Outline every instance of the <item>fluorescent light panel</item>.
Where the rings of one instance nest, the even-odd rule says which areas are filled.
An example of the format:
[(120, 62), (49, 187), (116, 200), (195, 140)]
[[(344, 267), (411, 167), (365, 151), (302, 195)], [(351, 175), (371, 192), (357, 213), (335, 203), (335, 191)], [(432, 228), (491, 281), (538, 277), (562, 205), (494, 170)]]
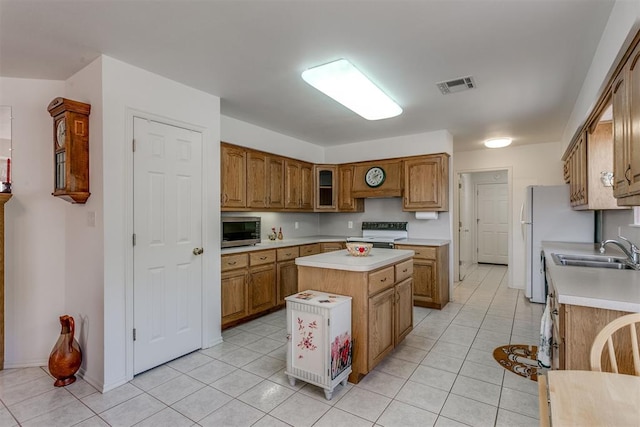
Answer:
[(511, 144), (513, 139), (509, 138), (495, 138), (493, 139), (489, 139), (484, 141), (484, 145), (489, 148), (500, 148), (505, 147)]
[(307, 83), (361, 116), (368, 120), (377, 120), (394, 117), (402, 113), (402, 108), (392, 100), (346, 59), (341, 59), (323, 65), (308, 69), (302, 73), (302, 77)]

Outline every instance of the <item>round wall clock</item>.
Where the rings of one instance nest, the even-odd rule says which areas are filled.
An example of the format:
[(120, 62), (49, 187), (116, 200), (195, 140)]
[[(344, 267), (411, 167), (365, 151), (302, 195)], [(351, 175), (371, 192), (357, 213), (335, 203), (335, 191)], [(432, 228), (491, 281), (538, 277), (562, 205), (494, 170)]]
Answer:
[(66, 133), (66, 121), (63, 117), (63, 119), (59, 120), (57, 124), (56, 131), (56, 141), (57, 145), (59, 148), (63, 148), (65, 143)]
[(369, 169), (368, 170), (365, 175), (365, 183), (370, 187), (374, 188), (378, 187), (384, 183), (386, 177), (385, 172), (382, 168), (378, 166), (374, 166)]

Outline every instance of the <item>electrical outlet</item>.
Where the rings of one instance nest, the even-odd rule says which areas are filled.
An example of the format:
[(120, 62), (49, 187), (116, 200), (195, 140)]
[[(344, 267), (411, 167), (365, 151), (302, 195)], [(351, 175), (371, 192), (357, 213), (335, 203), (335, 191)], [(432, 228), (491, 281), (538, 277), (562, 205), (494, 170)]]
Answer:
[(348, 228), (351, 229), (353, 228), (353, 221), (348, 221)]
[(299, 229), (299, 222), (295, 221), (297, 222), (294, 222), (294, 229)]

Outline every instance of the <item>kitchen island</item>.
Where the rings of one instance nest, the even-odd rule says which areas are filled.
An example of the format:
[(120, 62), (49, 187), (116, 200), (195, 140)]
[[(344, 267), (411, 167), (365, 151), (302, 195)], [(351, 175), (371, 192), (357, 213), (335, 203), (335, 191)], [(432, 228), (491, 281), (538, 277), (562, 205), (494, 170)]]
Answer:
[(394, 250), (373, 248), (367, 257), (354, 257), (344, 250), (297, 258), (295, 262), (298, 268), (298, 291), (314, 290), (352, 297), (352, 334), (354, 342), (352, 361), (352, 372), (349, 377), (350, 382), (357, 383), (400, 343), (413, 328), (413, 285), (412, 281), (414, 252), (410, 250)]

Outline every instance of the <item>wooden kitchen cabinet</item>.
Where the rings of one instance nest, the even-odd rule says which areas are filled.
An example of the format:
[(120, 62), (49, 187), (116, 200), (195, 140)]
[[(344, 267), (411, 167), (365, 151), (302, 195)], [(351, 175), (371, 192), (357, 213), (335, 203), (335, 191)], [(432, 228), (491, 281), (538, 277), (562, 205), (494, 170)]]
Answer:
[(368, 348), (369, 358), (368, 363), (370, 367), (375, 366), (387, 355), (394, 349), (394, 327), (395, 313), (394, 315), (395, 289), (391, 288), (369, 299), (368, 305), (369, 311), (368, 315), (369, 319), (369, 335), (368, 339), (369, 349)]
[(309, 163), (297, 161), (292, 159), (285, 159), (285, 209), (304, 211), (313, 211), (313, 165)]
[(315, 211), (337, 211), (338, 206), (337, 201), (337, 197), (338, 193), (337, 188), (337, 165), (314, 165), (315, 191)]
[(407, 278), (395, 286), (396, 306), (394, 322), (395, 326), (394, 336), (397, 343), (401, 342), (409, 334), (413, 328), (413, 282), (412, 278)]
[(232, 210), (236, 208), (245, 208), (247, 203), (246, 192), (246, 178), (247, 174), (246, 157), (246, 151), (240, 147), (233, 146), (225, 143), (221, 143), (221, 206), (221, 210)]
[(364, 212), (364, 199), (360, 198), (354, 198), (352, 194), (352, 187), (354, 178), (355, 168), (353, 164), (338, 165), (338, 212)]
[(292, 246), (294, 247), (281, 248), (277, 250), (277, 273), (276, 277), (277, 285), (276, 289), (277, 293), (277, 305), (284, 305), (285, 301), (284, 298), (297, 292), (297, 267), (295, 264), (295, 258), (300, 257), (300, 251), (298, 246)]
[[(592, 344), (596, 336), (606, 325), (617, 318), (629, 314), (629, 312), (574, 305), (560, 304), (556, 295), (556, 291), (551, 278), (547, 272), (547, 279), (550, 289), (553, 329), (552, 358), (552, 369), (581, 370), (590, 370), (590, 353)], [(624, 349), (631, 349), (631, 340), (627, 329), (615, 333), (613, 337), (619, 373), (633, 375), (634, 369), (631, 353)], [(611, 368), (607, 351), (603, 351), (603, 370), (611, 372)], [(640, 342), (640, 329), (637, 333)]]
[(404, 174), (403, 211), (448, 211), (449, 173), (449, 155), (445, 153), (435, 154), (410, 158), (403, 160)]
[(247, 207), (252, 208), (263, 209), (268, 207), (269, 177), (269, 160), (266, 154), (252, 151), (248, 151), (246, 155), (247, 169), (246, 179), (247, 197)]
[(572, 144), (571, 148), (565, 155), (564, 160), (567, 166), (569, 179), (569, 198), (570, 204), (574, 209), (580, 206), (586, 206), (588, 201), (587, 180), (587, 152), (586, 148), (587, 142), (585, 133), (581, 133), (576, 141)]
[[(351, 195), (356, 198), (373, 197), (400, 197), (402, 194), (402, 159), (386, 159), (384, 160), (354, 163), (354, 177), (352, 187)], [(374, 187), (367, 185), (365, 177), (368, 171), (374, 167), (381, 168), (384, 172), (385, 178), (381, 185)]]
[(223, 327), (245, 317), (249, 314), (248, 293), (248, 274), (247, 270), (248, 262), (248, 255), (245, 253), (239, 254), (223, 255), (221, 258), (221, 314)]
[(640, 205), (640, 60), (640, 45), (636, 45), (617, 76), (614, 80), (611, 90), (611, 94), (613, 109), (614, 168), (614, 195), (617, 199), (618, 206), (631, 206)]
[(449, 245), (437, 246), (423, 246), (396, 244), (395, 249), (402, 249), (413, 250), (415, 253), (413, 260), (413, 305), (438, 309), (442, 309), (449, 301)]
[(249, 268), (249, 314), (253, 314), (265, 311), (275, 306), (276, 294), (275, 284), (276, 280), (276, 268), (275, 264), (270, 264)]
[(320, 244), (321, 250), (322, 253), (336, 251), (341, 250), (346, 248), (345, 244), (341, 242), (324, 242)]
[(268, 156), (268, 190), (267, 194), (268, 202), (268, 208), (273, 209), (284, 209), (284, 164), (285, 160), (283, 158), (276, 156)]
[(318, 254), (322, 252), (321, 245), (320, 243), (316, 243), (312, 244), (302, 245), (299, 248), (301, 257)]

